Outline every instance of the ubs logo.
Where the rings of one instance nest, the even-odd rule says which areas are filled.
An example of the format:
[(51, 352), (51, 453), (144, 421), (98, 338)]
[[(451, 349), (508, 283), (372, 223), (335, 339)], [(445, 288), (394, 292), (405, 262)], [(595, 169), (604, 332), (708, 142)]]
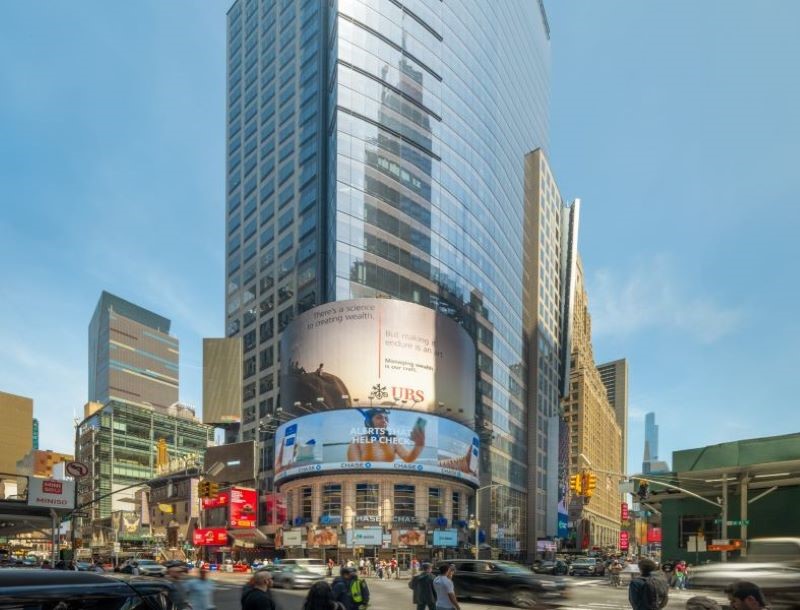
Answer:
[(395, 401), (409, 401), (415, 403), (425, 401), (424, 391), (412, 388), (393, 386), (389, 388), (379, 383), (372, 386), (369, 396), (370, 400), (382, 400), (390, 397)]
[(371, 392), (368, 398), (375, 400), (380, 400), (388, 397), (387, 388), (379, 383), (372, 386)]

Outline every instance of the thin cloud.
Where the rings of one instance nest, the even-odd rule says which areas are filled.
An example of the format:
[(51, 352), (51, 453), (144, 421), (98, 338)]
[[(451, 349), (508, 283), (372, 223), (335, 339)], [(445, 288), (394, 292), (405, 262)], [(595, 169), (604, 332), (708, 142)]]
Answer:
[(694, 293), (684, 285), (666, 257), (658, 257), (640, 264), (625, 277), (609, 269), (601, 269), (590, 278), (589, 294), (593, 319), (593, 332), (599, 336), (626, 336), (655, 328), (676, 330), (684, 333), (704, 344), (711, 344), (736, 331), (744, 320), (744, 311), (738, 307), (728, 307), (715, 302), (710, 296)]

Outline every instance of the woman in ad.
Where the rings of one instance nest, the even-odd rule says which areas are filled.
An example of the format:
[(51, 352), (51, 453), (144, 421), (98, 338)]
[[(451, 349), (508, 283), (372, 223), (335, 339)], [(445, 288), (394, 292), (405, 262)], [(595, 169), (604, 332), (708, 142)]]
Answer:
[(389, 410), (381, 408), (374, 408), (367, 410), (358, 409), (364, 417), (365, 433), (353, 439), (347, 450), (347, 461), (366, 462), (393, 462), (397, 457), (408, 463), (414, 462), (419, 456), (425, 445), (425, 426), (426, 422), (422, 417), (418, 418), (409, 435), (413, 448), (407, 449), (394, 434), (387, 430), (389, 423)]

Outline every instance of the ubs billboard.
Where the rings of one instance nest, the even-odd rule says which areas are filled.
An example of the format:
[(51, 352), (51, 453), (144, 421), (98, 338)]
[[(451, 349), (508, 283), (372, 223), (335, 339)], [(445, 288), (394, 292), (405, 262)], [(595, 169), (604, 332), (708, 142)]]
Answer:
[(453, 420), (416, 411), (374, 407), (324, 411), (296, 418), (279, 427), (275, 436), (274, 482), (294, 477), (333, 471), (391, 471), (397, 473), (435, 474), (452, 477), (474, 485), (478, 485), (479, 449), (478, 437), (471, 429)]
[(320, 398), (326, 408), (345, 408), (361, 404), (393, 406), (445, 415), (473, 424), (474, 419), (475, 393), (475, 348), (469, 336), (456, 322), (429, 308), (398, 300), (365, 298), (324, 304), (301, 314), (284, 332), (281, 339), (281, 378), (280, 383), (282, 403), (289, 408), (296, 403), (318, 405)]

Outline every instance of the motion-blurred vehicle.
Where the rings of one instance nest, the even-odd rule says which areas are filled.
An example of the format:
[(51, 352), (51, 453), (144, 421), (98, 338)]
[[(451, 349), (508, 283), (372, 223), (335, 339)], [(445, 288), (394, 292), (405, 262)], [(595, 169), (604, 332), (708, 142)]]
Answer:
[(0, 571), (0, 588), (3, 608), (134, 608), (144, 610), (173, 610), (174, 606), (170, 600), (171, 585), (167, 581), (136, 577), (127, 578), (115, 577), (88, 572), (60, 570), (20, 569)]
[(305, 569), (308, 571), (316, 573), (322, 576), (327, 576), (327, 566), (322, 559), (312, 558), (293, 558), (291, 559), (282, 559), (279, 565), (295, 565)]
[(147, 559), (135, 559), (129, 560), (119, 569), (119, 573), (146, 576), (164, 576), (166, 573), (166, 568), (162, 565), (153, 560)]
[(706, 588), (720, 591), (736, 580), (745, 580), (757, 584), (762, 590), (771, 608), (800, 608), (800, 538), (765, 538), (751, 540), (747, 546), (747, 553), (745, 557), (723, 563), (714, 563), (690, 568), (688, 578), (690, 587)]
[(456, 567), (453, 579), (456, 596), (460, 598), (478, 598), (493, 602), (507, 602), (521, 608), (531, 608), (541, 605), (556, 605), (564, 602), (568, 594), (566, 581), (559, 578), (536, 574), (522, 565), (506, 561), (478, 560), (456, 560), (448, 562)]
[(594, 576), (598, 575), (598, 562), (593, 558), (586, 557), (584, 558), (579, 558), (573, 561), (571, 565), (572, 573), (573, 576)]
[(318, 573), (309, 571), (304, 568), (297, 565), (286, 565), (280, 564), (267, 566), (259, 571), (266, 571), (270, 573), (273, 582), (273, 586), (281, 588), (293, 589), (300, 588), (309, 588), (315, 583), (325, 578)]
[(548, 560), (539, 562), (533, 565), (532, 571), (537, 574), (562, 575), (571, 575), (571, 566), (565, 561), (561, 560), (551, 561)]

